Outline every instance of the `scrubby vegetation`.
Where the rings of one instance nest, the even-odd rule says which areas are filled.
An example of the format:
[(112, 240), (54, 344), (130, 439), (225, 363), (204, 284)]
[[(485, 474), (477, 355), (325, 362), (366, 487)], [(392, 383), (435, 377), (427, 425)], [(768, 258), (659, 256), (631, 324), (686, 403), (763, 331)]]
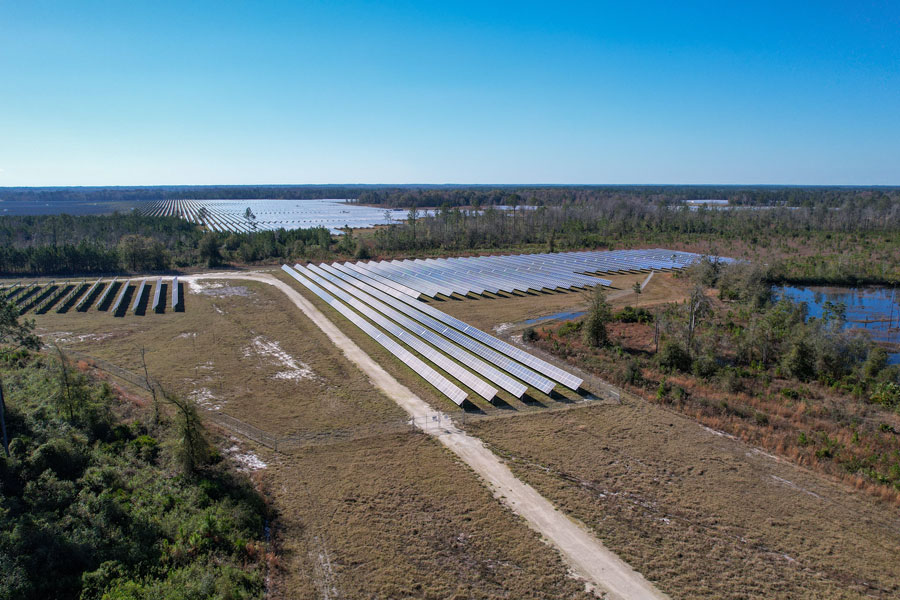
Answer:
[(122, 398), (120, 392), (106, 382), (91, 377), (86, 365), (70, 365), (65, 355), (7, 348), (0, 353), (0, 370), (5, 394), (4, 429), (9, 449), (0, 459), (0, 597), (23, 599), (68, 598), (120, 600), (171, 598), (262, 598), (267, 557), (263, 538), (267, 507), (248, 481), (230, 471), (211, 446), (195, 414), (188, 405), (154, 425), (150, 414)]
[(694, 288), (686, 301), (649, 310), (628, 308), (604, 318), (609, 340), (604, 344), (583, 335), (595, 311), (590, 311), (584, 320), (536, 330), (532, 337), (537, 344), (636, 391), (646, 398), (678, 408), (701, 422), (852, 481), (855, 485), (871, 487), (878, 495), (900, 500), (900, 366), (887, 366), (887, 351), (867, 339), (842, 328), (845, 307), (827, 304), (821, 318), (808, 318), (805, 305), (784, 300), (774, 301), (764, 269), (744, 264), (725, 266), (706, 261), (684, 273)]

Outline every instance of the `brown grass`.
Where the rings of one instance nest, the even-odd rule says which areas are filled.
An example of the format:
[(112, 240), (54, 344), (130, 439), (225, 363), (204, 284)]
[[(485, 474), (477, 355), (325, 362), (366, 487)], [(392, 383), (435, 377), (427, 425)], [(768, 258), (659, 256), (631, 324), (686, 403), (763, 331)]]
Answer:
[[(320, 598), (326, 586), (339, 598), (586, 598), (583, 583), (569, 577), (560, 556), (494, 498), (475, 475), (432, 439), (413, 433), (376, 436), (344, 442), (323, 444), (280, 455), (246, 441), (226, 440), (234, 434), (224, 430), (226, 446), (236, 443), (260, 456), (269, 467), (252, 475), (270, 499), (278, 516), (274, 524), (277, 555), (268, 557), (269, 564), (280, 565), (271, 593), (272, 598)], [(404, 412), (372, 387), (366, 378), (277, 290), (262, 284), (231, 281), (224, 285), (240, 288), (239, 294), (223, 295), (211, 288), (209, 295), (187, 294), (186, 313), (115, 318), (105, 313), (48, 314), (37, 317), (42, 332), (61, 338), (61, 346), (74, 348), (140, 373), (139, 347), (145, 346), (150, 372), (184, 394), (206, 387), (228, 414), (278, 435), (343, 429), (406, 418)], [(250, 341), (259, 336), (278, 343), (283, 350), (311, 367), (317, 379), (287, 380), (274, 377), (283, 368), (256, 354), (244, 355)], [(146, 410), (149, 401), (129, 385), (121, 385), (122, 393)], [(421, 381), (415, 391), (442, 408), (440, 399)], [(414, 377), (392, 364), (392, 368), (414, 383)]]
[(900, 592), (900, 564), (894, 558), (900, 550), (900, 520), (893, 510), (876, 504), (869, 498), (788, 463), (775, 460), (742, 444), (704, 430), (688, 419), (655, 406), (640, 403), (617, 406), (592, 406), (565, 413), (532, 415), (504, 422), (479, 422), (472, 431), (509, 460), (513, 470), (559, 506), (591, 526), (599, 537), (633, 566), (675, 597), (706, 598), (829, 598), (894, 597)]
[(283, 569), (275, 598), (323, 598), (325, 586), (335, 598), (585, 598), (583, 585), (568, 577), (560, 557), (514, 516), (499, 505), (471, 473), (435, 441), (418, 433), (314, 448), (290, 457), (263, 455), (269, 464), (265, 477), (280, 512), (278, 536), (282, 539)]

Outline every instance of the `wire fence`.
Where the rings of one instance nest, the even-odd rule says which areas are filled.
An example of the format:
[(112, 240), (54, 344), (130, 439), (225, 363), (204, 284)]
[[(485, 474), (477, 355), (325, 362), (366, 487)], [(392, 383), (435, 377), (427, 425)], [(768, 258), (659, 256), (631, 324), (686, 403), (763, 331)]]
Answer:
[[(215, 423), (271, 449), (281, 452), (300, 449), (308, 446), (337, 443), (393, 434), (414, 432), (417, 428), (416, 424), (410, 420), (400, 420), (372, 423), (354, 427), (293, 434), (286, 436), (279, 436), (249, 424), (222, 411), (200, 408), (206, 418)], [(151, 379), (149, 386), (145, 377), (122, 368), (105, 360), (72, 350), (67, 350), (63, 353), (76, 360), (83, 361), (92, 367), (112, 375), (148, 392), (152, 391), (151, 386), (155, 387), (157, 392), (162, 391), (159, 383)]]
[[(481, 411), (473, 413), (464, 411), (450, 415), (437, 411), (411, 418), (369, 423), (357, 426), (296, 433), (284, 436), (280, 436), (256, 427), (222, 411), (200, 406), (205, 418), (222, 427), (278, 452), (290, 452), (313, 446), (346, 442), (383, 436), (419, 432), (431, 434), (452, 433), (466, 427), (467, 423), (476, 423), (481, 420), (510, 417), (538, 412), (568, 410), (585, 404), (579, 403), (556, 408), (544, 408), (532, 411), (516, 411), (498, 410), (490, 412)], [(140, 389), (151, 392), (151, 385), (160, 394), (162, 386), (151, 378), (149, 384), (145, 377), (102, 359), (72, 350), (65, 350), (64, 353), (73, 359), (83, 361), (92, 367), (121, 379)], [(605, 400), (620, 403), (622, 399), (618, 390), (608, 384), (594, 387), (598, 389), (599, 396), (589, 395), (586, 400)]]

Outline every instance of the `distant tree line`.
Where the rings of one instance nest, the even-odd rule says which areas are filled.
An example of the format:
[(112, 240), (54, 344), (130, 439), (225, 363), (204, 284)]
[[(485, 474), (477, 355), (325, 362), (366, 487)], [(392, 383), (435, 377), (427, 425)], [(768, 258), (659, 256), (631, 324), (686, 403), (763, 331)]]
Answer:
[(881, 210), (900, 201), (900, 189), (883, 187), (864, 188), (852, 187), (805, 188), (799, 187), (749, 186), (540, 186), (528, 187), (506, 186), (465, 186), (461, 187), (385, 187), (360, 190), (356, 198), (359, 203), (392, 207), (478, 207), (503, 205), (512, 206), (519, 205), (606, 204), (619, 201), (669, 205), (697, 199), (723, 199), (734, 205), (750, 206), (827, 207), (832, 208), (845, 206), (849, 204), (872, 207)]
[(303, 199), (340, 198), (357, 199), (360, 203), (404, 208), (415, 207), (514, 205), (543, 205), (616, 200), (673, 203), (696, 199), (726, 199), (732, 204), (758, 206), (819, 206), (836, 207), (855, 202), (882, 206), (900, 200), (900, 188), (876, 187), (717, 186), (713, 185), (602, 186), (433, 185), (265, 185), (261, 186), (185, 186), (0, 188), (0, 200), (53, 202), (58, 201), (111, 202), (132, 202), (171, 199)]
[(587, 203), (570, 203), (559, 206), (540, 206), (533, 210), (500, 211), (491, 207), (479, 212), (446, 206), (427, 216), (412, 209), (406, 221), (381, 230), (376, 237), (378, 247), (386, 250), (424, 248), (438, 246), (457, 249), (484, 247), (501, 247), (524, 243), (548, 243), (552, 236), (556, 248), (598, 246), (633, 235), (654, 234), (713, 236), (760, 241), (772, 236), (804, 236), (822, 232), (863, 234), (900, 232), (900, 202), (883, 207), (852, 204), (839, 209), (821, 207), (790, 209), (786, 208), (731, 210), (701, 208), (697, 210), (631, 200), (613, 200)]
[[(768, 263), (772, 282), (815, 283), (895, 283), (900, 281), (900, 264), (895, 253), (900, 244), (900, 197), (897, 190), (882, 188), (777, 188), (753, 188), (747, 193), (809, 195), (818, 199), (813, 206), (740, 207), (732, 209), (690, 208), (673, 201), (673, 185), (665, 198), (651, 199), (640, 194), (661, 188), (608, 188), (609, 197), (599, 197), (595, 188), (581, 187), (535, 188), (553, 202), (530, 198), (523, 202), (527, 190), (510, 188), (405, 188), (404, 194), (420, 194), (418, 200), (430, 202), (433, 194), (452, 195), (450, 200), (479, 208), (461, 208), (448, 202), (428, 215), (412, 205), (407, 219), (365, 234), (334, 237), (324, 228), (219, 234), (175, 217), (145, 217), (134, 212), (104, 216), (0, 216), (0, 274), (56, 275), (156, 271), (194, 266), (298, 260), (416, 256), (449, 253), (517, 251), (559, 251), (655, 245), (750, 258)], [(385, 202), (392, 202), (392, 191), (385, 187)]]
[(105, 216), (74, 216), (65, 215), (0, 217), (0, 275), (84, 275), (118, 272), (143, 272), (162, 271), (205, 264), (218, 265), (231, 261), (249, 263), (274, 259), (305, 258), (327, 258), (331, 255), (332, 237), (326, 228), (268, 231), (241, 234), (208, 232), (197, 225), (174, 217), (149, 217), (130, 213)]

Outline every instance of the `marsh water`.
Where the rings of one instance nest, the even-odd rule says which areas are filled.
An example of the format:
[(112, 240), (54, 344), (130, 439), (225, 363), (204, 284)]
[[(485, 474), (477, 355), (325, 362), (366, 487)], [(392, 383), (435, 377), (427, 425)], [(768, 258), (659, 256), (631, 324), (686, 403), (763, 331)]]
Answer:
[[(822, 317), (824, 303), (842, 304), (846, 306), (846, 318), (845, 329), (864, 331), (870, 335), (873, 340), (896, 344), (900, 344), (900, 292), (890, 288), (876, 287), (857, 288), (841, 287), (800, 287), (784, 286), (775, 289), (776, 297), (785, 297), (797, 302), (807, 303), (809, 317)], [(900, 364), (900, 352), (892, 352), (889, 356), (889, 363)]]

